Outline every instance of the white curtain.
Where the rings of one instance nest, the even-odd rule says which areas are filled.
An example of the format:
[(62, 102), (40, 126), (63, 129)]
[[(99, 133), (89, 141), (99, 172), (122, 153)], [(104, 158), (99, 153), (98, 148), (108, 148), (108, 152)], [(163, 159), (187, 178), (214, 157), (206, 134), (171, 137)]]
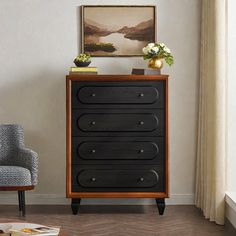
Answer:
[(226, 69), (227, 48), (226, 44), (227, 26), (226, 14), (227, 0), (202, 0), (201, 33), (200, 77), (199, 110), (198, 135), (197, 162), (196, 177), (196, 206), (202, 209), (203, 213), (208, 220), (214, 221), (218, 224), (224, 224), (225, 212), (225, 180), (226, 174), (225, 170), (226, 160), (226, 103), (227, 76)]

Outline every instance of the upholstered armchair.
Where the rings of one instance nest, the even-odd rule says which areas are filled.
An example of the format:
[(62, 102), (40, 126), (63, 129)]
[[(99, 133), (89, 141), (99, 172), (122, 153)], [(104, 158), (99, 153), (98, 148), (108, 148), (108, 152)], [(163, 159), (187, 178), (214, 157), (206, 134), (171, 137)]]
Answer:
[(22, 215), (25, 216), (25, 190), (32, 190), (37, 183), (38, 169), (38, 155), (33, 151), (24, 147), (24, 135), (23, 128), (19, 125), (14, 125), (10, 124), (8, 125), (0, 125), (0, 190), (5, 191), (18, 191), (19, 209)]

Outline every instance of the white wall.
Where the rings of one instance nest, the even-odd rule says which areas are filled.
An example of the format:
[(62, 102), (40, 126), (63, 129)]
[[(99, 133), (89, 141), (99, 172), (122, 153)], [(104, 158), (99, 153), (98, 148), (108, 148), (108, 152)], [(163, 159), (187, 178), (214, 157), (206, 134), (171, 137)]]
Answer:
[(235, 169), (236, 163), (236, 147), (235, 143), (236, 137), (236, 95), (235, 93), (236, 89), (236, 70), (235, 66), (236, 58), (236, 44), (235, 46), (236, 38), (236, 17), (235, 13), (236, 5), (236, 1), (230, 0), (228, 2), (228, 128), (229, 126), (228, 133), (228, 172), (227, 170), (228, 176), (228, 191), (236, 191), (236, 173)]
[(236, 116), (236, 93), (235, 95), (236, 87), (236, 70), (235, 66), (236, 58), (236, 44), (235, 46), (236, 38), (236, 16), (235, 12), (236, 6), (236, 0), (228, 0), (228, 128), (229, 126), (228, 133), (228, 152), (227, 175), (227, 190), (228, 192), (226, 198), (227, 205), (226, 208), (226, 215), (235, 228), (236, 226), (236, 173), (235, 169), (236, 165), (236, 122), (235, 124)]
[[(30, 198), (32, 202), (46, 202), (50, 196), (53, 203), (64, 203), (65, 187), (65, 77), (72, 62), (78, 51), (78, 39), (79, 25), (77, 17), (77, 6), (87, 4), (128, 4), (125, 0), (116, 1), (100, 0), (75, 1), (59, 0), (0, 0), (0, 7), (0, 112), (0, 123), (21, 123), (25, 129), (25, 141), (28, 146), (37, 151), (40, 157), (40, 164), (39, 183)], [(169, 69), (166, 65), (162, 72), (170, 74), (170, 186), (171, 198), (169, 202), (176, 203), (193, 203), (195, 166), (198, 83), (199, 72), (200, 0), (131, 0), (129, 4), (157, 4), (157, 32), (158, 41), (164, 42), (172, 49), (175, 60), (174, 66)], [(132, 67), (143, 67), (147, 64), (140, 58), (94, 58), (91, 65), (99, 67), (99, 73), (114, 74), (129, 74)], [(7, 195), (1, 194), (2, 202), (13, 202), (14, 198)]]

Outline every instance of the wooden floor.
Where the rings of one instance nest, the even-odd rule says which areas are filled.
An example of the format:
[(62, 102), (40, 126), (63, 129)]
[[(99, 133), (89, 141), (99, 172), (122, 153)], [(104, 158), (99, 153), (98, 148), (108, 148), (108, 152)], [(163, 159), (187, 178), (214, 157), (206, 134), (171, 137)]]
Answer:
[(19, 217), (17, 206), (0, 206), (0, 222), (21, 220), (29, 222), (50, 225), (61, 225), (63, 230), (69, 236), (155, 236), (236, 236), (236, 232), (228, 222), (225, 226), (220, 226), (206, 220), (204, 218), (199, 210), (193, 206), (167, 206), (164, 216), (159, 216), (155, 206), (86, 206), (81, 205), (79, 214), (75, 216), (71, 213), (69, 206), (48, 206), (27, 206), (27, 214), (25, 218)]

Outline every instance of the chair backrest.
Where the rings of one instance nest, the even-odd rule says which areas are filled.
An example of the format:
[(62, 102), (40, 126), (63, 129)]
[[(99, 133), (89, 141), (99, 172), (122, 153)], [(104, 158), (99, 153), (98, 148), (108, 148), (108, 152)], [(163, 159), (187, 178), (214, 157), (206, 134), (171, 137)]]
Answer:
[(15, 124), (2, 124), (4, 125), (0, 125), (0, 159), (1, 161), (5, 159), (9, 154), (9, 153), (13, 152), (17, 149), (24, 146), (24, 134), (23, 127), (19, 125)]

